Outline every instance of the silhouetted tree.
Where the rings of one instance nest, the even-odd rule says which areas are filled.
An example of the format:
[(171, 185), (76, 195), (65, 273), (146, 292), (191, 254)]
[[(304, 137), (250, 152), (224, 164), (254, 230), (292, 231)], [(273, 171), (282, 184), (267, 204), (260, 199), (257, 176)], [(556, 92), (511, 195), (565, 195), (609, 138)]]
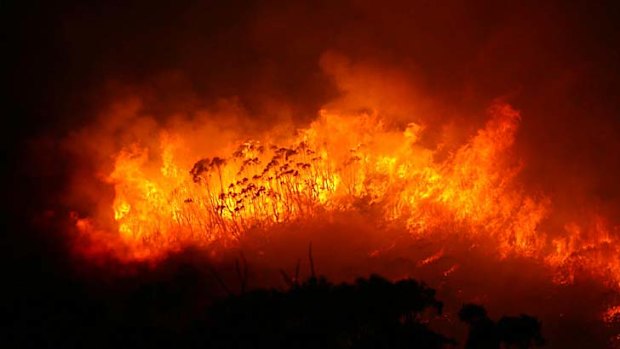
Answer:
[(487, 315), (486, 310), (481, 306), (474, 304), (464, 304), (459, 313), (460, 320), (468, 324), (469, 328), (469, 332), (465, 347), (467, 349), (499, 349), (500, 345), (498, 334), (498, 332), (494, 323)]
[(507, 349), (526, 349), (530, 348), (534, 345), (541, 346), (545, 344), (545, 340), (542, 336), (540, 321), (534, 317), (527, 315), (521, 315), (518, 317), (502, 317), (496, 325), (487, 315), (486, 310), (482, 306), (474, 304), (464, 304), (459, 313), (460, 320), (468, 324), (470, 328), (465, 348), (468, 349), (496, 349), (500, 348), (500, 342)]

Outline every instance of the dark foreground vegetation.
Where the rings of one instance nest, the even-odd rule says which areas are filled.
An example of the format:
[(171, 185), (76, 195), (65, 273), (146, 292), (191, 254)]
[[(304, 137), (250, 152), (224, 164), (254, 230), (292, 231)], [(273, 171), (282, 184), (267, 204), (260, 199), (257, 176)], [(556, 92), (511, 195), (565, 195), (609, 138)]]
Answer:
[[(217, 274), (207, 275), (188, 265), (182, 265), (154, 276), (141, 272), (128, 276), (90, 283), (59, 275), (48, 275), (46, 280), (31, 281), (28, 288), (21, 289), (9, 299), (4, 318), (8, 332), (2, 347), (62, 348), (316, 348), (501, 348), (527, 348), (543, 344), (540, 321), (526, 315), (502, 318), (495, 324), (480, 305), (464, 305), (458, 317), (470, 328), (468, 338), (456, 339), (447, 337), (431, 329), (428, 324), (432, 318), (442, 314), (443, 303), (435, 298), (435, 291), (424, 284), (411, 279), (392, 282), (375, 275), (357, 280), (353, 283), (334, 284), (321, 277), (312, 276), (302, 283), (283, 273), (288, 286), (281, 289), (264, 289), (231, 291)], [(219, 297), (207, 293), (215, 288), (226, 291)]]

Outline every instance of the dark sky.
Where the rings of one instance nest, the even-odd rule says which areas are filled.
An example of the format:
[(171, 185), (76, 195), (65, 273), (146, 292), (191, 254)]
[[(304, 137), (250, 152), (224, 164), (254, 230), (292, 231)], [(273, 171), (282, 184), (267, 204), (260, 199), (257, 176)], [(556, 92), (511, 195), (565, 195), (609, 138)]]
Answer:
[[(374, 3), (365, 1), (337, 2), (295, 2), (286, 5), (279, 2), (141, 1), (9, 3), (9, 44), (16, 47), (11, 50), (9, 78), (12, 102), (47, 127), (64, 123), (70, 127), (79, 113), (64, 113), (93, 105), (93, 95), (99, 93), (107, 80), (114, 79), (130, 84), (151, 83), (166, 72), (178, 72), (187, 80), (187, 90), (206, 100), (224, 96), (239, 96), (249, 107), (258, 108), (260, 93), (313, 108), (330, 97), (328, 82), (322, 76), (318, 62), (320, 55), (327, 50), (335, 50), (355, 59), (372, 59), (407, 69), (413, 66), (423, 74), (427, 93), (451, 97), (464, 95), (466, 88), (475, 99), (494, 98), (508, 93), (522, 95), (524, 100), (550, 96), (551, 83), (564, 91), (552, 91), (569, 103), (600, 103), (602, 109), (616, 107), (615, 94), (618, 90), (619, 37), (615, 6), (585, 1), (514, 2), (450, 1), (439, 3), (432, 1)], [(41, 114), (62, 114), (54, 119)]]
[(183, 112), (210, 105), (221, 98), (235, 98), (253, 117), (270, 122), (269, 106), (275, 101), (286, 105), (302, 123), (312, 119), (319, 107), (339, 94), (333, 81), (321, 70), (320, 59), (325, 52), (337, 52), (355, 62), (368, 62), (402, 72), (403, 76), (415, 76), (415, 84), (447, 112), (446, 118), (460, 117), (466, 125), (471, 115), (481, 115), (492, 99), (505, 98), (524, 114), (517, 146), (528, 165), (522, 177), (565, 202), (574, 197), (588, 197), (615, 213), (620, 198), (620, 108), (620, 37), (617, 2), (565, 1), (342, 1), (253, 2), (233, 1), (132, 1), (78, 1), (4, 2), (8, 65), (7, 81), (9, 107), (4, 110), (9, 136), (4, 138), (10, 161), (23, 162), (22, 141), (34, 137), (59, 138), (90, 123), (97, 111), (119, 95), (137, 91), (146, 95), (150, 114), (165, 116), (174, 112)]

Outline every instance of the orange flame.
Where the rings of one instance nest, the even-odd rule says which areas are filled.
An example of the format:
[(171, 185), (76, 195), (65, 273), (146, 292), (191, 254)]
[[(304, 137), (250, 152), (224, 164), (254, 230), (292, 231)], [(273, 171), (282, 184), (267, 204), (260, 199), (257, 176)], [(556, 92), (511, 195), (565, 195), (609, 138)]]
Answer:
[(489, 109), (490, 119), (468, 142), (443, 158), (437, 157), (437, 150), (425, 147), (420, 140), (424, 127), (413, 122), (398, 131), (389, 126), (374, 112), (346, 113), (335, 110), (321, 110), (317, 119), (308, 127), (287, 138), (271, 134), (229, 147), (227, 157), (191, 158), (183, 135), (167, 131), (160, 134), (160, 149), (156, 158), (145, 145), (133, 144), (116, 153), (114, 168), (106, 179), (116, 189), (112, 208), (118, 232), (110, 236), (98, 223), (88, 219), (77, 219), (78, 229), (94, 240), (93, 249), (111, 250), (122, 260), (153, 260), (186, 246), (197, 245), (224, 248), (233, 245), (251, 231), (267, 231), (275, 225), (346, 211), (377, 211), (385, 222), (399, 224), (415, 235), (428, 236), (447, 229), (470, 238), (492, 240), (500, 256), (519, 255), (538, 259), (557, 270), (557, 282), (571, 282), (575, 270), (583, 270), (611, 282), (614, 287), (620, 286), (620, 253), (616, 236), (600, 216), (588, 226), (567, 222), (564, 234), (549, 234), (541, 226), (552, 210), (551, 200), (543, 195), (530, 195), (518, 184), (516, 178), (523, 164), (512, 160), (511, 151), (520, 120), (520, 114), (507, 104), (496, 104)]

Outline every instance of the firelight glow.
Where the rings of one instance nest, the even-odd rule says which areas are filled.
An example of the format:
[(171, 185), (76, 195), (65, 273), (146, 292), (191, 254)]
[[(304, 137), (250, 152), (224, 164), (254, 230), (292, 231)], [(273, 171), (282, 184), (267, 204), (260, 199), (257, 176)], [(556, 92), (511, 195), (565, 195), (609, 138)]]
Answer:
[(537, 259), (557, 272), (557, 283), (571, 282), (576, 269), (583, 270), (615, 287), (620, 287), (620, 253), (610, 228), (600, 216), (592, 217), (592, 224), (585, 226), (566, 221), (564, 234), (549, 234), (540, 226), (553, 209), (553, 203), (544, 194), (528, 194), (515, 178), (524, 164), (513, 159), (512, 149), (521, 114), (506, 103), (495, 103), (489, 110), (486, 125), (455, 151), (441, 158), (436, 156), (437, 150), (424, 147), (419, 140), (425, 125), (410, 122), (405, 128), (389, 127), (377, 112), (348, 113), (337, 110), (321, 109), (315, 122), (287, 137), (268, 135), (228, 145), (228, 153), (210, 158), (192, 158), (185, 150), (188, 146), (183, 135), (166, 130), (160, 132), (157, 157), (139, 143), (128, 144), (115, 155), (114, 168), (106, 177), (115, 190), (115, 198), (108, 208), (114, 212), (115, 227), (113, 232), (92, 218), (80, 218), (75, 221), (80, 232), (93, 241), (90, 250), (104, 250), (122, 260), (154, 260), (188, 246), (199, 246), (214, 250), (233, 247), (250, 231), (268, 232), (275, 225), (324, 217), (337, 212), (373, 210), (386, 222), (400, 225), (412, 235), (432, 237), (437, 231), (451, 230), (468, 238), (492, 240), (499, 258), (514, 255)]

